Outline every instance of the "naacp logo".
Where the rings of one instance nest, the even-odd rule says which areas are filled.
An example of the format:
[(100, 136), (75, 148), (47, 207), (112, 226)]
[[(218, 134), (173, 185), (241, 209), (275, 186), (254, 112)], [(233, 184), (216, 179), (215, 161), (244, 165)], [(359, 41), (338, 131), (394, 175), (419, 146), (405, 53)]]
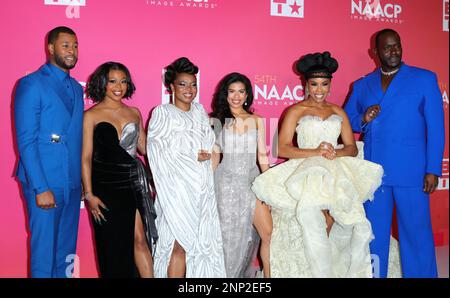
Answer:
[(303, 18), (304, 16), (304, 0), (271, 0), (271, 16), (291, 17), (298, 18)]
[(448, 158), (444, 158), (442, 162), (442, 175), (439, 179), (437, 190), (448, 190), (449, 188), (449, 160)]
[(170, 7), (183, 8), (204, 9), (212, 9), (217, 8), (217, 0), (146, 0), (147, 5), (159, 7)]
[(449, 0), (443, 0), (443, 31), (449, 31)]
[(351, 18), (355, 20), (374, 21), (381, 22), (402, 24), (405, 21), (401, 18), (401, 14), (403, 10), (402, 6), (398, 4), (386, 1), (376, 0), (351, 0)]
[(294, 86), (280, 82), (277, 76), (268, 74), (258, 74), (260, 75), (255, 75), (254, 80), (255, 84), (254, 89), (255, 104), (260, 105), (267, 106), (265, 105), (274, 106), (289, 106), (294, 104), (304, 99), (303, 85), (299, 84)]
[(439, 82), (438, 84), (442, 94), (442, 99), (444, 108), (447, 109), (448, 109), (449, 104), (448, 89), (448, 84), (444, 82)]
[[(162, 100), (162, 104), (166, 104), (171, 102), (171, 95), (164, 84), (164, 80), (165, 70), (164, 68), (162, 71), (162, 94), (161, 92)], [(194, 102), (199, 102), (200, 92), (200, 71), (196, 74), (197, 82), (197, 94), (194, 100)]]

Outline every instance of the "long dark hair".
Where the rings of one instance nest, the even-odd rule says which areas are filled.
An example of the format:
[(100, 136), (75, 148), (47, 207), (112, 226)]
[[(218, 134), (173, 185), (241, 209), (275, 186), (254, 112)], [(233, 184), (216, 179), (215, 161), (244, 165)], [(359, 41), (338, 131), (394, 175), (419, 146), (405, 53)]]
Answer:
[(228, 96), (228, 89), (231, 84), (238, 82), (244, 83), (246, 89), (247, 97), (246, 101), (243, 107), (246, 112), (250, 114), (253, 114), (251, 106), (254, 98), (252, 86), (249, 78), (242, 74), (235, 72), (227, 75), (221, 80), (216, 88), (213, 98), (212, 105), (212, 112), (210, 115), (211, 117), (219, 119), (223, 126), (228, 119), (235, 119), (235, 118), (230, 109), (229, 104), (227, 100)]

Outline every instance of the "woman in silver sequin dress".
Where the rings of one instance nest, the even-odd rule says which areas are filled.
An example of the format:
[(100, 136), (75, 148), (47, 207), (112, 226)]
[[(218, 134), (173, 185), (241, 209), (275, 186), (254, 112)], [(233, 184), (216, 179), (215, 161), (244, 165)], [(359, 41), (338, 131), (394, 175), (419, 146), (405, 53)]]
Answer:
[[(247, 277), (254, 277), (254, 270), (252, 270), (252, 262), (255, 258), (261, 238), (261, 249), (260, 253), (263, 265), (264, 277), (270, 277), (269, 258), (269, 246), (272, 227), (272, 222), (269, 207), (256, 198), (250, 188), (255, 177), (269, 168), (266, 150), (264, 124), (263, 119), (251, 112), (251, 106), (253, 99), (253, 93), (250, 80), (244, 75), (237, 73), (232, 73), (222, 79), (214, 96), (212, 118), (215, 122), (215, 129), (219, 131), (213, 156), (213, 164), (218, 165), (215, 174), (215, 189), (219, 212), (224, 248), (226, 272), (228, 278)], [(220, 156), (222, 152), (222, 160), (219, 165)]]

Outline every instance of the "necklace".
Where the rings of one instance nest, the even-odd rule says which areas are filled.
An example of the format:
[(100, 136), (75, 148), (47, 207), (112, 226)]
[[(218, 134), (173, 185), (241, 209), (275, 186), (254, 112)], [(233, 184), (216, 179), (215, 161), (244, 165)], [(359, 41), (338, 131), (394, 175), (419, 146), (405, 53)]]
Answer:
[(400, 68), (398, 68), (392, 71), (388, 72), (383, 71), (383, 70), (380, 66), (380, 70), (383, 75), (387, 76), (391, 76), (395, 74), (399, 71)]

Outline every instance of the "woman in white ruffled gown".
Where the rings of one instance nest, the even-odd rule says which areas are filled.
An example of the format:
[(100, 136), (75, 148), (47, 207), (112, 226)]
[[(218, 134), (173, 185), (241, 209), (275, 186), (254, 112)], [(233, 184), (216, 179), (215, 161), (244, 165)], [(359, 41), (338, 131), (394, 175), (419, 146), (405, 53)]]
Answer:
[(173, 95), (173, 104), (163, 104), (154, 109), (148, 129), (147, 151), (157, 193), (155, 207), (157, 215), (156, 224), (158, 229), (159, 237), (154, 254), (154, 267), (155, 277), (172, 277), (207, 278), (226, 277), (222, 239), (217, 204), (214, 191), (214, 183), (211, 159), (211, 151), (216, 138), (210, 126), (208, 117), (202, 105), (193, 102), (197, 92), (197, 84), (196, 75), (199, 69), (186, 58), (180, 58), (166, 68), (165, 83)]
[[(383, 173), (382, 167), (377, 164), (357, 158), (358, 151), (349, 121), (343, 109), (326, 101), (330, 91), (332, 73), (336, 71), (338, 66), (337, 61), (327, 52), (307, 55), (297, 63), (297, 70), (306, 77), (306, 93), (305, 100), (288, 108), (279, 135), (278, 156), (290, 159), (255, 178), (252, 189), (258, 197), (272, 207), (273, 229), (271, 248), (271, 277), (372, 277), (371, 255), (369, 249), (369, 243), (373, 237), (370, 223), (366, 218), (363, 206), (363, 201), (373, 198), (373, 194), (380, 184)], [(291, 144), (296, 132), (298, 147)], [(343, 143), (342, 149), (337, 148), (339, 136)]]

